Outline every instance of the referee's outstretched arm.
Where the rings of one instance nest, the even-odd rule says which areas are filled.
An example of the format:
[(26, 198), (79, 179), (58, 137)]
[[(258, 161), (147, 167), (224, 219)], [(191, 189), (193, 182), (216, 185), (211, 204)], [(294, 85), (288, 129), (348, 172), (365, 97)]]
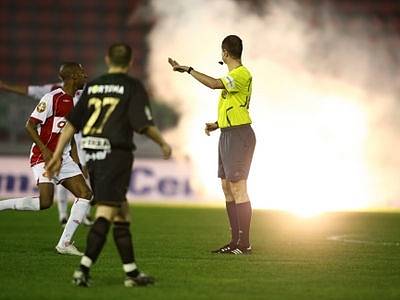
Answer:
[(212, 77), (197, 71), (192, 68), (192, 67), (180, 65), (178, 62), (171, 58), (168, 58), (168, 61), (173, 68), (174, 71), (177, 71), (182, 73), (185, 72), (189, 73), (191, 75), (197, 80), (206, 86), (212, 89), (225, 89), (225, 88), (221, 80)]

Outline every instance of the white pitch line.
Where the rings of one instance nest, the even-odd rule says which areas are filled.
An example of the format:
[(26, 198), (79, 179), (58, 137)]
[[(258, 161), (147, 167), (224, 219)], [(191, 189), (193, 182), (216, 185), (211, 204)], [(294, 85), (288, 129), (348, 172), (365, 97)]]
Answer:
[(363, 244), (374, 245), (393, 246), (400, 246), (400, 242), (395, 242), (375, 241), (370, 241), (359, 239), (351, 238), (349, 237), (353, 237), (356, 235), (333, 235), (335, 236), (331, 236), (327, 237), (327, 240), (334, 241), (336, 241), (346, 243)]

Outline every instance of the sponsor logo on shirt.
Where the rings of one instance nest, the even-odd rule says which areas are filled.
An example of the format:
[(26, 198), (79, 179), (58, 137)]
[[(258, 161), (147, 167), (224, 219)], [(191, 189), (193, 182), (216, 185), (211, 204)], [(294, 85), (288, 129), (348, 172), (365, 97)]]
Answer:
[(111, 93), (124, 94), (124, 86), (118, 85), (93, 85), (95, 86), (90, 86), (88, 89), (88, 94), (94, 94)]
[(65, 127), (66, 123), (66, 121), (64, 117), (54, 117), (53, 125), (52, 129), (52, 133), (60, 133), (63, 127)]

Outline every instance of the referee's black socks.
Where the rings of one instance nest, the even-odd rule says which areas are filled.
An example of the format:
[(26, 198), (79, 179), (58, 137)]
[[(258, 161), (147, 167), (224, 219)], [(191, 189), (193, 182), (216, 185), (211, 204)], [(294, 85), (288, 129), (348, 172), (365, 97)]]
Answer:
[(249, 237), (250, 226), (252, 214), (252, 209), (250, 201), (242, 203), (238, 203), (236, 204), (236, 208), (239, 224), (240, 233), (239, 242), (239, 247), (244, 247), (246, 248), (250, 246)]
[(239, 231), (238, 218), (236, 205), (235, 201), (228, 201), (230, 202), (225, 202), (226, 204), (226, 209), (231, 229), (231, 239), (230, 243), (229, 243), (231, 247), (235, 247), (237, 244), (239, 240)]

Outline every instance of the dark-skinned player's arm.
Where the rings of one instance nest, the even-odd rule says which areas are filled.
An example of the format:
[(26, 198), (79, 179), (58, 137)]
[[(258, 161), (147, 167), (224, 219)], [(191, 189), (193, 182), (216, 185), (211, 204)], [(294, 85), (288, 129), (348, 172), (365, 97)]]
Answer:
[(168, 58), (168, 63), (172, 66), (174, 71), (182, 72), (180, 73), (186, 72), (193, 76), (193, 77), (201, 83), (208, 87), (212, 89), (225, 89), (225, 87), (220, 79), (217, 79), (197, 71), (192, 68), (192, 67), (181, 65), (175, 60), (171, 58)]
[(82, 164), (79, 157), (78, 150), (78, 145), (75, 139), (75, 137), (74, 137), (72, 138), (71, 139), (71, 149), (70, 154), (74, 162), (78, 165), (81, 170), (84, 177), (87, 178), (88, 178), (88, 171), (86, 167), (82, 165)]
[(65, 147), (71, 140), (71, 139), (75, 133), (75, 129), (71, 123), (67, 121), (67, 122), (60, 135), (59, 138), (56, 148), (50, 161), (46, 163), (45, 169), (46, 169), (47, 176), (51, 178), (52, 177), (56, 174), (58, 174), (61, 168), (61, 160), (63, 151)]
[(41, 140), (37, 129), (38, 123), (35, 118), (29, 118), (27, 122), (26, 123), (25, 128), (32, 140), (39, 148), (42, 154), (45, 161), (46, 162), (47, 162), (51, 159), (52, 155), (52, 153)]
[(71, 138), (71, 149), (70, 154), (73, 160), (76, 164), (80, 165), (80, 162), (77, 149), (77, 145), (75, 139), (76, 138)]
[(0, 80), (0, 90), (4, 90), (4, 91), (16, 93), (24, 95), (27, 95), (28, 93), (28, 86), (26, 85), (15, 85), (9, 84), (5, 82)]

